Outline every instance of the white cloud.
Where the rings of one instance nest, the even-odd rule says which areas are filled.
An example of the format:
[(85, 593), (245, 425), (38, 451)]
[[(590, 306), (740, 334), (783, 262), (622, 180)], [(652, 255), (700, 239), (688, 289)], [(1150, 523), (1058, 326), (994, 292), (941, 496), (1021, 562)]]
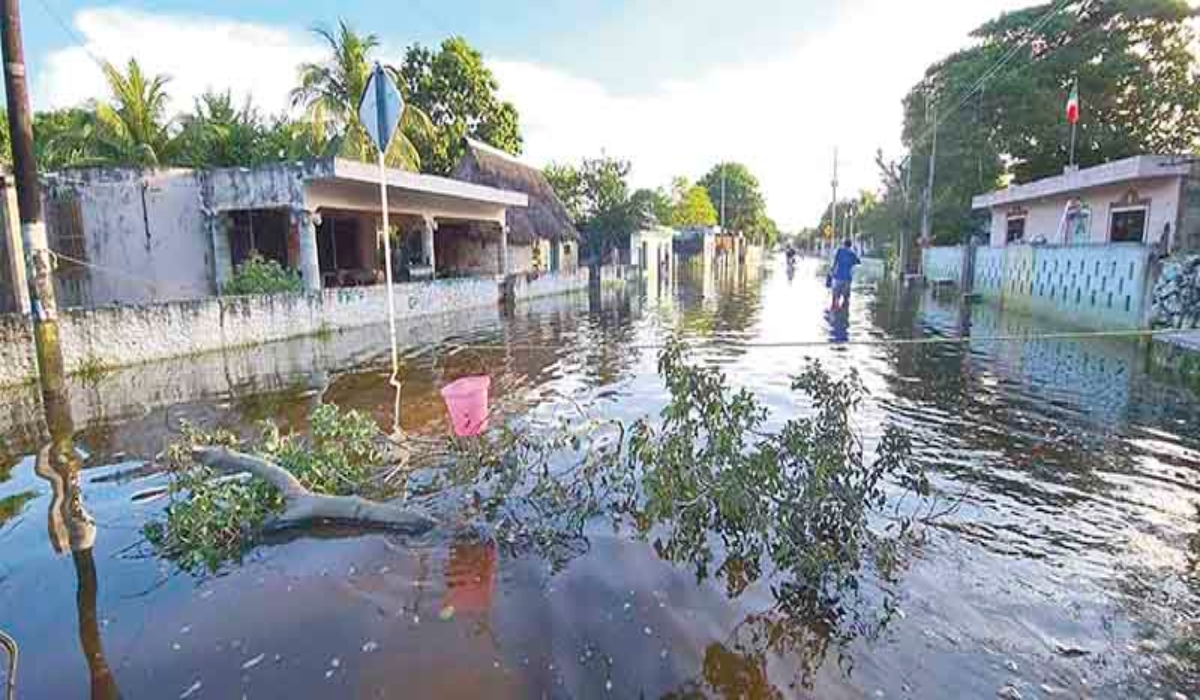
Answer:
[(55, 108), (75, 105), (87, 100), (106, 96), (106, 90), (100, 69), (92, 56), (121, 66), (135, 56), (145, 71), (171, 76), (168, 88), (175, 109), (190, 108), (192, 98), (208, 89), (229, 90), (240, 99), (252, 94), (256, 105), (270, 113), (287, 109), (287, 92), (295, 83), (298, 63), (319, 58), (322, 50), (308, 36), (274, 27), (198, 15), (154, 14), (117, 7), (80, 10), (74, 17), (75, 30), (85, 43), (49, 53), (37, 78), (34, 97), (37, 108)]
[[(810, 224), (827, 203), (833, 147), (840, 147), (842, 191), (874, 187), (878, 179), (872, 159), (878, 146), (894, 155), (900, 148), (901, 99), (927, 65), (963, 44), (968, 31), (1005, 8), (1025, 4), (1025, 0), (912, 0), (861, 0), (846, 8), (834, 28), (771, 61), (727, 65), (694, 80), (668, 82), (650, 94), (627, 96), (614, 93), (599, 83), (521, 58), (492, 60), (503, 94), (519, 108), (530, 163), (542, 163), (607, 153), (633, 161), (635, 186), (664, 185), (675, 175), (698, 176), (719, 159), (745, 162), (761, 179), (771, 213), (785, 228)], [(112, 7), (78, 11), (73, 21), (86, 46), (61, 49), (47, 56), (34, 91), (37, 107), (62, 107), (105, 94), (102, 79), (88, 52), (117, 63), (135, 55), (147, 71), (172, 75), (169, 87), (176, 108), (188, 108), (193, 97), (208, 88), (231, 89), (237, 96), (251, 95), (261, 108), (273, 112), (285, 109), (298, 63), (319, 57), (321, 50), (308, 35), (281, 28), (210, 17), (152, 13)]]
[(1024, 4), (1021, 0), (928, 0), (900, 3), (893, 0), (872, 0), (856, 8), (830, 31), (775, 61), (731, 66), (712, 72), (700, 79), (666, 84), (653, 95), (632, 97), (618, 96), (596, 83), (544, 66), (521, 61), (498, 61), (493, 64), (504, 93), (520, 110), (529, 161), (572, 160), (601, 152), (632, 160), (636, 186), (665, 185), (675, 174), (697, 177), (719, 159), (744, 161), (762, 181), (771, 214), (786, 228), (811, 224), (829, 201), (833, 148), (840, 147), (842, 192), (874, 187), (878, 179), (873, 160), (877, 147), (895, 155), (900, 149), (901, 100), (929, 64), (963, 44), (969, 31), (1004, 8)]

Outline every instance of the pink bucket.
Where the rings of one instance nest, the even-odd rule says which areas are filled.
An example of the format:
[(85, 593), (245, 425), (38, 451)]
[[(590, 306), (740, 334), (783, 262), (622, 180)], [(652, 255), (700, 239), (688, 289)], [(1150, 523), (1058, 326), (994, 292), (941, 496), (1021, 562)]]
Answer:
[(488, 395), (490, 384), (490, 376), (468, 376), (455, 381), (440, 390), (449, 412), (454, 432), (458, 437), (476, 436), (486, 429), (488, 412)]

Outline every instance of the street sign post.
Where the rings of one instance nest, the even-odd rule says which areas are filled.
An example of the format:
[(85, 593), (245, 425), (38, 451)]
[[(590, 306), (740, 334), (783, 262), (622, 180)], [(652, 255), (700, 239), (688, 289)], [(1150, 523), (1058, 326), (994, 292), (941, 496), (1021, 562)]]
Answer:
[(364, 91), (358, 110), (359, 120), (377, 150), (379, 171), (383, 235), (385, 255), (385, 273), (391, 349), (392, 374), (390, 382), (396, 389), (394, 413), (394, 428), (399, 432), (400, 420), (400, 393), (401, 385), (398, 375), (399, 370), (393, 285), (392, 255), (391, 251), (387, 175), (385, 155), (397, 129), (403, 108), (403, 101), (399, 91), (380, 64), (376, 63)]

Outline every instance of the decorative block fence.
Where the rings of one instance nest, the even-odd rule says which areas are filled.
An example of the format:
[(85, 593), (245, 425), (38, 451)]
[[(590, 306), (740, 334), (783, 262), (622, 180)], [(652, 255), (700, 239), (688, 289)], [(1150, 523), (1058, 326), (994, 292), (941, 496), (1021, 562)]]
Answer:
[[(1148, 302), (1152, 281), (1150, 273), (1150, 251), (1141, 244), (1106, 244), (1102, 245), (1059, 246), (1012, 245), (1002, 248), (980, 248), (976, 251), (974, 291), (986, 299), (1001, 302), (1004, 306), (1041, 315), (1051, 315), (1078, 326), (1121, 329), (1146, 327), (1148, 323)], [(926, 278), (946, 274), (951, 259), (961, 262), (963, 256), (961, 246), (928, 248), (923, 251)]]

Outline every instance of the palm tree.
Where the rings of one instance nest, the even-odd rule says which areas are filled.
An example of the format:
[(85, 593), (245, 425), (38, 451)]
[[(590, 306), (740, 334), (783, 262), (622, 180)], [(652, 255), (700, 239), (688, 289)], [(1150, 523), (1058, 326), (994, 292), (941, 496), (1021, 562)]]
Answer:
[(197, 168), (248, 166), (270, 158), (263, 152), (264, 128), (261, 118), (249, 98), (240, 108), (236, 105), (230, 91), (220, 93), (208, 91), (195, 100), (194, 112), (180, 117), (180, 129), (175, 150), (181, 163)]
[[(318, 63), (303, 63), (300, 68), (299, 86), (291, 92), (293, 106), (304, 106), (315, 133), (324, 137), (332, 132), (328, 149), (342, 156), (365, 161), (375, 160), (375, 152), (366, 131), (358, 118), (358, 107), (373, 68), (371, 54), (380, 44), (375, 34), (359, 34), (344, 21), (340, 21), (338, 32), (319, 27), (312, 31), (328, 44), (331, 53), (325, 61)], [(385, 161), (391, 166), (419, 170), (420, 157), (409, 135), (432, 132), (433, 127), (427, 115), (406, 103), (401, 116), (400, 126), (385, 155)], [(388, 74), (396, 84), (397, 70), (388, 67)]]
[(111, 103), (97, 103), (94, 107), (95, 126), (93, 135), (96, 153), (100, 160), (110, 163), (148, 167), (156, 167), (167, 163), (172, 154), (174, 144), (170, 131), (171, 122), (165, 115), (168, 97), (164, 88), (170, 79), (162, 75), (146, 76), (135, 59), (130, 59), (124, 74), (107, 62), (102, 68), (112, 96)]

